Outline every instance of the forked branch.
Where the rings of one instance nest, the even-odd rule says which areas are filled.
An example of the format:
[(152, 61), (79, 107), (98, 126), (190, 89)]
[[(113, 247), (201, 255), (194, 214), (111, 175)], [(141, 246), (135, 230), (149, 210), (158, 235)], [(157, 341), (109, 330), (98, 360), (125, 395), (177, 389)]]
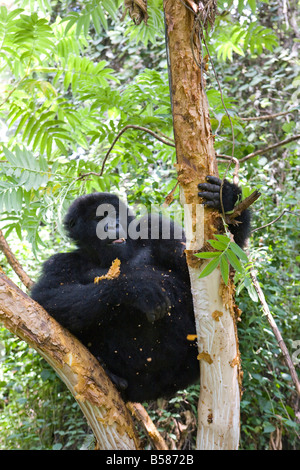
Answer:
[(245, 210), (249, 207), (259, 198), (261, 194), (259, 191), (256, 190), (246, 198), (240, 202), (240, 203), (235, 206), (231, 214), (226, 214), (225, 221), (228, 225), (234, 225), (238, 223), (235, 219)]
[(293, 136), (277, 143), (263, 148), (263, 149), (258, 150), (247, 155), (239, 160), (241, 162), (243, 162), (249, 159), (254, 157), (265, 153), (279, 147), (287, 144), (293, 141), (300, 139), (300, 134)]

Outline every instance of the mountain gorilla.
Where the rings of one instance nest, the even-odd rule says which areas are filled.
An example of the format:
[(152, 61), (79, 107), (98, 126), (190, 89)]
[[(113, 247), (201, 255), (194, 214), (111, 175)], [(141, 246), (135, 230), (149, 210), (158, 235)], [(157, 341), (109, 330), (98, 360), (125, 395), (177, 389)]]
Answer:
[[(119, 198), (107, 193), (95, 193), (80, 197), (73, 202), (65, 218), (65, 228), (70, 238), (76, 242), (77, 247), (75, 251), (53, 255), (44, 265), (42, 274), (32, 291), (32, 298), (42, 305), (58, 322), (76, 336), (102, 364), (110, 377), (120, 390), (124, 399), (137, 402), (170, 396), (197, 380), (199, 376), (196, 341), (187, 340), (187, 336), (195, 333), (193, 306), (188, 273), (184, 251), (185, 247), (184, 238), (164, 240), (161, 235), (156, 240), (126, 237), (127, 229), (132, 221), (137, 222), (134, 216)], [(199, 196), (204, 199), (206, 205), (220, 210), (220, 179), (208, 175), (207, 182), (199, 185)], [(245, 211), (238, 219), (240, 224), (230, 227), (238, 244), (242, 247), (248, 235), (250, 226), (249, 212)], [(226, 181), (223, 187), (223, 203), (225, 211), (232, 210), (241, 192), (237, 186)], [(95, 284), (94, 279), (106, 274), (117, 257), (121, 262), (119, 275), (111, 279), (104, 278)], [(148, 225), (148, 236), (152, 228)], [(140, 228), (144, 225), (141, 219)]]

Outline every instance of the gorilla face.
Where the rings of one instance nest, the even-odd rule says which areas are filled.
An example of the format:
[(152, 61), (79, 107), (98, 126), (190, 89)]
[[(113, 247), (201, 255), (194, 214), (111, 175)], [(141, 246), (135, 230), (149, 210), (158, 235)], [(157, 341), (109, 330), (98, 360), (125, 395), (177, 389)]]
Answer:
[(70, 238), (74, 240), (79, 247), (93, 253), (101, 259), (101, 264), (107, 266), (117, 257), (124, 261), (130, 258), (134, 249), (132, 241), (128, 236), (128, 224), (135, 218), (124, 203), (116, 196), (106, 193), (93, 193), (93, 194), (81, 196), (71, 205), (67, 214), (64, 220), (64, 226)]
[[(96, 231), (97, 237), (101, 240), (107, 240), (107, 244), (122, 244), (126, 243), (127, 235), (127, 212), (125, 207), (120, 206), (118, 211), (114, 205), (105, 203), (99, 205), (96, 211), (96, 216), (97, 224)], [(121, 210), (125, 208), (125, 211)]]

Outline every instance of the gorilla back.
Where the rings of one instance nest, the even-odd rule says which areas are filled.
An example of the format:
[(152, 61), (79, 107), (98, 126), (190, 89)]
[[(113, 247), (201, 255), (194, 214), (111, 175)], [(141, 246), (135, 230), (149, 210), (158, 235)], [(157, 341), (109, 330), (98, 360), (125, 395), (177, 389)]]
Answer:
[[(195, 333), (193, 306), (188, 273), (184, 251), (184, 238), (163, 240), (160, 231), (158, 239), (126, 237), (129, 224), (137, 219), (116, 196), (105, 193), (95, 193), (75, 199), (65, 218), (65, 227), (69, 236), (76, 242), (77, 248), (73, 252), (56, 254), (45, 263), (40, 278), (32, 290), (32, 297), (38, 302), (62, 325), (77, 337), (101, 363), (126, 400), (142, 401), (171, 396), (177, 391), (196, 381), (199, 376), (199, 367), (196, 342), (187, 338)], [(106, 274), (112, 263), (117, 257), (121, 262), (119, 275), (112, 279), (103, 278), (100, 282), (94, 283), (95, 278)], [(247, 217), (240, 225), (238, 234), (240, 244), (244, 243), (248, 227)], [(238, 194), (237, 187), (228, 183), (230, 192), (223, 191), (223, 197), (234, 201), (233, 190)], [(147, 226), (147, 235), (151, 234), (151, 218), (140, 219), (138, 227)], [(205, 187), (206, 193), (215, 194), (220, 189), (214, 180), (213, 184)], [(156, 222), (161, 229), (161, 220), (156, 218)], [(214, 194), (214, 204), (218, 200)], [(172, 224), (171, 234), (175, 231)]]

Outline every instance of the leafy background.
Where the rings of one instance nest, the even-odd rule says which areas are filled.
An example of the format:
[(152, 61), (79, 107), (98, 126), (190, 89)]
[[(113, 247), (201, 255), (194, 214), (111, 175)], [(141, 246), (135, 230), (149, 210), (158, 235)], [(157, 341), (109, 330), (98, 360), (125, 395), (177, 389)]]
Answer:
[[(162, 5), (162, 0), (148, 1), (149, 24), (135, 26), (128, 16), (123, 18), (120, 0), (82, 1), (16, 0), (10, 8), (0, 6), (0, 118), (1, 122), (0, 189), (1, 228), (25, 270), (35, 279), (42, 261), (55, 252), (68, 249), (69, 245), (62, 230), (62, 218), (71, 200), (85, 192), (112, 191), (126, 197), (130, 203), (161, 204), (176, 182), (174, 149), (158, 141), (146, 132), (130, 129), (124, 132), (106, 161), (103, 176), (98, 176), (106, 153), (118, 132), (128, 124), (143, 126), (172, 139), (172, 127)], [(290, 0), (287, 12), (284, 1), (220, 0), (218, 4), (220, 14), (206, 38), (228, 112), (234, 125), (235, 157), (240, 158), (258, 149), (299, 133), (297, 119), (300, 80), (297, 57), (299, 34), (295, 21), (297, 0)], [(250, 249), (267, 301), (291, 353), (296, 352), (296, 341), (300, 340), (298, 287), (299, 283), (298, 198), (295, 189), (298, 183), (299, 165), (296, 141), (249, 160), (241, 165), (240, 181), (243, 186), (260, 189), (262, 193), (253, 210), (253, 226), (258, 227), (271, 221), (286, 208), (295, 214), (286, 214), (275, 224), (254, 233), (250, 243)], [(0, 448), (5, 449), (78, 449), (93, 446), (93, 438), (76, 403), (52, 370), (38, 354), (5, 330), (0, 329)], [(287, 449), (299, 448), (299, 403), (281, 353), (258, 303), (243, 289), (236, 300), (243, 312), (239, 335), (244, 375), (244, 392), (241, 407), (241, 449), (268, 449), (275, 445)], [(179, 393), (170, 401), (161, 400), (144, 405), (172, 448), (189, 449), (195, 446), (195, 438), (198, 389), (194, 386)], [(232, 155), (231, 125), (222, 103), (220, 90), (210, 64), (206, 77), (212, 124), (218, 154)], [(269, 120), (243, 121), (242, 118), (285, 112), (291, 113)], [(0, 263), (15, 282), (19, 282), (0, 253)], [(219, 171), (222, 175), (227, 165), (220, 161)], [(141, 431), (146, 446), (151, 446)]]

